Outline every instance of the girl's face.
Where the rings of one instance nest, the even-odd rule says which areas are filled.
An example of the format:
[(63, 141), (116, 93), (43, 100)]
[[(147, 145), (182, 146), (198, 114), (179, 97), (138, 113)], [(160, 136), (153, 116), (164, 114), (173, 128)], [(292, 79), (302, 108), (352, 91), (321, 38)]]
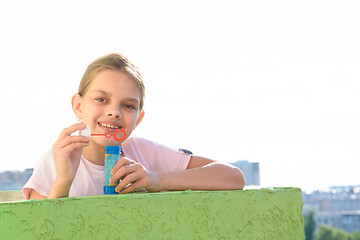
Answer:
[[(73, 105), (76, 115), (81, 118), (83, 122), (89, 126), (92, 134), (105, 134), (109, 132), (113, 134), (118, 129), (123, 129), (128, 137), (143, 118), (144, 112), (139, 110), (140, 100), (141, 95), (140, 90), (135, 81), (124, 73), (116, 70), (105, 69), (99, 72), (95, 77), (89, 86), (84, 96), (75, 95), (73, 99)], [(91, 142), (103, 146), (120, 145), (120, 142), (114, 139), (114, 137), (107, 138), (103, 136), (91, 136)], [(118, 139), (123, 137), (118, 135)]]

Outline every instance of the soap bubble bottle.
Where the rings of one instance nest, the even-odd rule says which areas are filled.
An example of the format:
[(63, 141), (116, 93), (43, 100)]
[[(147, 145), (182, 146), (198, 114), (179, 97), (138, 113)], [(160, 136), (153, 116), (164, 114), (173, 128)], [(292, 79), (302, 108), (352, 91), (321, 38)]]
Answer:
[(121, 154), (121, 150), (120, 146), (106, 146), (105, 149), (105, 179), (104, 194), (117, 194), (116, 190), (115, 192), (115, 187), (118, 185), (119, 181), (118, 181), (113, 185), (109, 184), (109, 181), (112, 176), (111, 173), (111, 171), (114, 166), (120, 158)]

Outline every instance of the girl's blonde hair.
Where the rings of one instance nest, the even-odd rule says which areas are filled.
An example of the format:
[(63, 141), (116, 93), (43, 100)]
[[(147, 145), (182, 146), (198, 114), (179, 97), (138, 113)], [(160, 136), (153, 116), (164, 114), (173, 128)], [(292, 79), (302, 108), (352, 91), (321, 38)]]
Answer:
[(120, 71), (126, 74), (136, 82), (140, 90), (141, 95), (140, 98), (140, 107), (139, 105), (140, 112), (143, 108), (145, 95), (145, 88), (143, 80), (138, 68), (127, 59), (126, 57), (119, 53), (112, 53), (107, 55), (106, 55), (97, 59), (88, 66), (82, 78), (79, 86), (78, 93), (81, 97), (85, 94), (90, 84), (96, 75), (96, 74), (105, 69), (110, 69)]

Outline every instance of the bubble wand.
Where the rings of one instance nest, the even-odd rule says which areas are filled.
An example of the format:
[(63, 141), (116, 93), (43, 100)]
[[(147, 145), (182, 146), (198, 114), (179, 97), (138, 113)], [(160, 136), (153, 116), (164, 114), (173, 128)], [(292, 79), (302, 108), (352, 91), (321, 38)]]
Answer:
[(113, 136), (115, 140), (120, 141), (120, 142), (124, 140), (126, 138), (126, 134), (125, 130), (121, 129), (116, 130), (113, 134), (110, 132), (105, 133), (107, 134), (91, 134), (91, 136), (106, 136), (104, 137), (109, 138)]

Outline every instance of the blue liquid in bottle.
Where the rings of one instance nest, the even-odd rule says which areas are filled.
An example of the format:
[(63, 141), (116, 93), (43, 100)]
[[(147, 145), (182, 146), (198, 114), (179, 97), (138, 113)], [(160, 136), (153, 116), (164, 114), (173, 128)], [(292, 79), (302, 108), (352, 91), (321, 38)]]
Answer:
[(117, 194), (119, 193), (115, 192), (115, 187), (118, 185), (119, 181), (117, 181), (117, 183), (113, 185), (111, 185), (110, 186), (109, 181), (112, 176), (110, 172), (114, 166), (120, 158), (121, 154), (121, 150), (120, 146), (106, 146), (105, 149), (105, 179), (104, 194)]

